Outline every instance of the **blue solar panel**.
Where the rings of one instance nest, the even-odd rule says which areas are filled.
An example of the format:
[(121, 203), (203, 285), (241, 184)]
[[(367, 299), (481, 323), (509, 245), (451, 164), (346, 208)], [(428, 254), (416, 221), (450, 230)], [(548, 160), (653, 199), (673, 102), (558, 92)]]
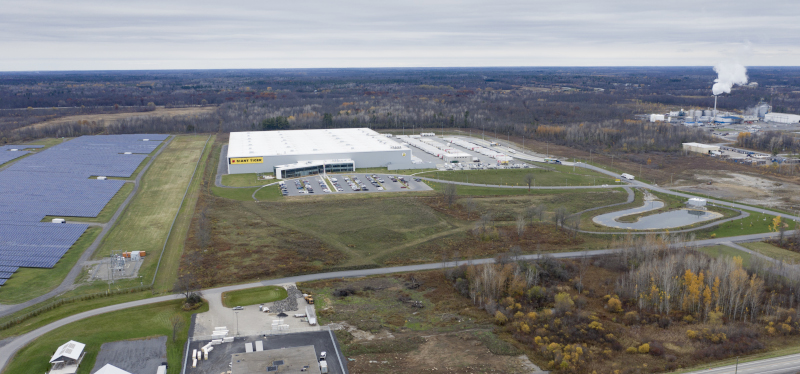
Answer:
[[(52, 268), (89, 226), (84, 224), (57, 224), (39, 222), (46, 216), (79, 217), (96, 217), (126, 182), (121, 180), (98, 180), (90, 177), (97, 176), (130, 177), (142, 162), (169, 135), (151, 134), (84, 136), (54, 146), (18, 161), (0, 173), (0, 278), (2, 282), (20, 267)], [(5, 153), (23, 156), (25, 151), (8, 151), (8, 149), (38, 148), (43, 146), (2, 146), (0, 150), (0, 164)]]

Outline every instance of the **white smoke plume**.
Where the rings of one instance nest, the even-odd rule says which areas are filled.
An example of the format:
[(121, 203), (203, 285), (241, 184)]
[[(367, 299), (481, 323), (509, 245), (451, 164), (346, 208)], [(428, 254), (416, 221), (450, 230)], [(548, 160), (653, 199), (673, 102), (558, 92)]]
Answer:
[(738, 63), (732, 62), (728, 62), (724, 63), (721, 63), (714, 66), (714, 71), (718, 73), (718, 78), (713, 82), (715, 82), (712, 88), (713, 95), (718, 95), (724, 93), (729, 93), (734, 84), (743, 85), (748, 82), (747, 71), (745, 67)]

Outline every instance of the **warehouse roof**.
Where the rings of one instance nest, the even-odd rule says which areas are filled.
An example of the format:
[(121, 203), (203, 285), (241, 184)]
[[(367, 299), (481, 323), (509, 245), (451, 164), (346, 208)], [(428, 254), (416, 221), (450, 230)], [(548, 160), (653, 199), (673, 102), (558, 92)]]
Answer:
[(229, 142), (228, 157), (245, 157), (302, 154), (322, 154), (368, 152), (399, 150), (408, 150), (408, 148), (368, 128), (346, 128), (339, 129), (292, 130), (276, 131), (231, 132)]

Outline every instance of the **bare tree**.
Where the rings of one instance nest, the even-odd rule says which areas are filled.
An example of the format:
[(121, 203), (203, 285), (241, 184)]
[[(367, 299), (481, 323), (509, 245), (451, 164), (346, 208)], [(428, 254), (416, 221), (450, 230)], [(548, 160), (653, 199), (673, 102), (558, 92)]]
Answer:
[(457, 195), (457, 188), (455, 184), (449, 183), (445, 184), (442, 190), (442, 193), (450, 208), (455, 203)]
[(525, 175), (525, 181), (528, 187), (528, 191), (530, 191), (532, 185), (535, 180), (534, 175), (529, 173)]
[(546, 211), (546, 206), (542, 204), (535, 207), (533, 211), (534, 215), (539, 221), (543, 221)]
[(193, 295), (200, 296), (199, 289), (196, 279), (194, 275), (190, 273), (186, 273), (178, 276), (178, 277), (173, 288), (173, 292), (183, 294), (187, 302), (191, 299)]
[(556, 226), (563, 227), (564, 224), (568, 214), (566, 208), (562, 207), (558, 207), (554, 213), (552, 220)]
[(517, 218), (516, 223), (517, 232), (518, 236), (522, 236), (524, 233), (526, 225), (526, 221), (525, 216), (524, 214), (520, 213)]
[(476, 207), (476, 205), (472, 197), (470, 197), (466, 200), (465, 205), (467, 212), (471, 214), (471, 213), (475, 211)]
[(172, 341), (174, 342), (176, 339), (179, 330), (183, 327), (184, 323), (184, 319), (181, 315), (175, 314), (177, 315), (173, 315), (170, 319), (170, 321), (172, 328)]

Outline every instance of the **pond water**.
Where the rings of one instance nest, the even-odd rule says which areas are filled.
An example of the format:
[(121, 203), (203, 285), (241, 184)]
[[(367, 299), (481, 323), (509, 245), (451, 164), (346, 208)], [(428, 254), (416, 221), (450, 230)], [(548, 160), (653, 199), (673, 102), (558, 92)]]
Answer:
[(645, 202), (645, 206), (599, 215), (593, 218), (594, 223), (616, 228), (635, 230), (665, 229), (686, 226), (693, 224), (718, 218), (722, 216), (721, 214), (709, 211), (682, 209), (642, 217), (636, 222), (620, 222), (616, 220), (623, 216), (645, 212), (662, 208), (665, 204), (661, 201), (654, 200)]

